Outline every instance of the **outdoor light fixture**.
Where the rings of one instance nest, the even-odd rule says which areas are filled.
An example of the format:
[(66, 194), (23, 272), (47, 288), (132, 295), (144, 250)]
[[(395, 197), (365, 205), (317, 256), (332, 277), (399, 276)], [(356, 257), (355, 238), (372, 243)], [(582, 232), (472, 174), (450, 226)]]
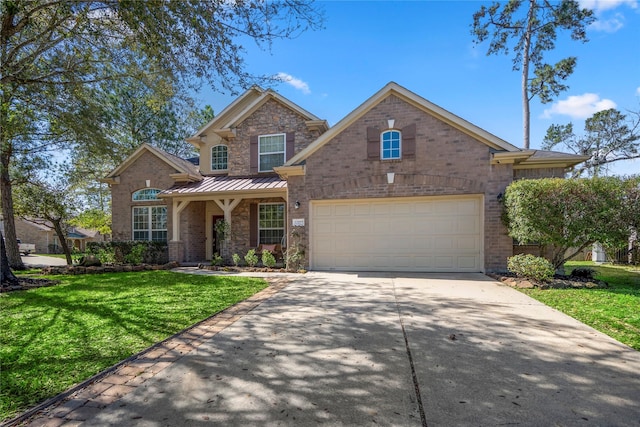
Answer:
[(150, 185), (151, 181), (147, 179), (145, 182), (146, 182), (146, 187), (150, 187)]
[(298, 201), (297, 200), (294, 204), (294, 208), (297, 209), (301, 208), (300, 207), (300, 202)]
[(393, 172), (388, 172), (387, 175), (387, 180), (388, 184), (392, 184), (394, 183), (395, 173)]

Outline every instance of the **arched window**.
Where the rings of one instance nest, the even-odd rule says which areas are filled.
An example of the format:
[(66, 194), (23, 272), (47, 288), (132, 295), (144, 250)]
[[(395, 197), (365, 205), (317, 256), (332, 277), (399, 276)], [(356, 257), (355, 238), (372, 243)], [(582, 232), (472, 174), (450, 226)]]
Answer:
[(397, 130), (389, 130), (381, 133), (381, 160), (401, 159), (401, 132)]
[(132, 201), (141, 201), (158, 200), (157, 195), (163, 190), (151, 188), (146, 188), (134, 192), (132, 195)]
[(217, 145), (211, 148), (211, 170), (228, 170), (228, 147), (225, 145)]

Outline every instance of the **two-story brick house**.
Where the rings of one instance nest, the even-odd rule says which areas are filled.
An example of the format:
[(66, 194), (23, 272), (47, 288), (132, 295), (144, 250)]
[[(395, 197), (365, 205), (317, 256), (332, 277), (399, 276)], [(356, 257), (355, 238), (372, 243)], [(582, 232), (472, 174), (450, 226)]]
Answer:
[(220, 250), (214, 224), (223, 218), (232, 226), (226, 255), (243, 253), (262, 244), (286, 244), (294, 230), (298, 246), (304, 248), (306, 264), (310, 269), (416, 271), (487, 271), (504, 269), (507, 257), (513, 255), (513, 243), (501, 221), (500, 195), (512, 180), (524, 177), (564, 176), (566, 169), (584, 160), (581, 156), (537, 150), (522, 150), (391, 82), (331, 128), (322, 120), (273, 91), (252, 87), (188, 140), (200, 150), (199, 166), (145, 144), (105, 178), (113, 190), (113, 240), (168, 240), (170, 259), (180, 262), (201, 262)]

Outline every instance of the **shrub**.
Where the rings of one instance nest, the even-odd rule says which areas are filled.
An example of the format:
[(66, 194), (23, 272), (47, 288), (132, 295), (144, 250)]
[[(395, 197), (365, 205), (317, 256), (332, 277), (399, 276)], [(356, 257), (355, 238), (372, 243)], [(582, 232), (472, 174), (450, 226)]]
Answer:
[(585, 267), (580, 267), (573, 269), (570, 276), (588, 279), (593, 279), (595, 272), (593, 269)]
[(250, 249), (244, 257), (245, 261), (249, 267), (252, 267), (256, 265), (258, 261), (258, 257), (255, 253), (255, 249)]
[(235, 266), (238, 267), (240, 263), (241, 259), (241, 257), (236, 253), (235, 252), (232, 256), (232, 260)]
[(272, 268), (276, 265), (276, 260), (274, 256), (270, 251), (266, 250), (265, 249), (262, 253), (262, 261), (263, 265), (267, 267)]
[(105, 250), (113, 254), (114, 259), (108, 263), (121, 264), (127, 262), (126, 258), (136, 246), (140, 246), (144, 247), (143, 257), (142, 262), (149, 264), (164, 264), (168, 262), (168, 246), (166, 242), (159, 242), (151, 241), (147, 242), (137, 241), (113, 241), (109, 242), (91, 242), (87, 243), (87, 254), (93, 254), (97, 256), (100, 250)]
[(212, 258), (211, 265), (216, 266), (222, 266), (224, 262), (222, 256), (215, 252)]
[(135, 265), (139, 265), (143, 263), (144, 257), (147, 250), (146, 244), (139, 244), (132, 246), (128, 254), (125, 255), (124, 258), (125, 263)]
[(105, 249), (107, 248), (99, 248), (95, 254), (95, 255), (100, 261), (103, 265), (106, 264), (114, 264), (115, 262), (115, 252), (114, 254), (113, 248)]
[(543, 258), (528, 254), (521, 254), (508, 258), (508, 262), (507, 267), (510, 272), (514, 273), (518, 276), (543, 282), (553, 277), (554, 273), (554, 267), (549, 261)]

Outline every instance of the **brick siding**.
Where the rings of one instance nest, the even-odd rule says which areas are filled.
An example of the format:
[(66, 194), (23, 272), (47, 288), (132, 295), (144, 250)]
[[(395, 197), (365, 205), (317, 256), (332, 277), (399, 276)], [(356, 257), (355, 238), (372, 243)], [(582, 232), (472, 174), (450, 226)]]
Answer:
[[(308, 206), (311, 200), (372, 198), (388, 197), (485, 194), (484, 219), (485, 239), (484, 246), (486, 270), (497, 270), (506, 268), (506, 258), (512, 254), (512, 243), (500, 218), (500, 207), (498, 196), (513, 179), (512, 165), (490, 165), (490, 150), (488, 146), (394, 96), (389, 96), (307, 159), (305, 176), (290, 178), (288, 183), (289, 201), (289, 218), (304, 218), (309, 225)], [(416, 124), (416, 157), (392, 161), (370, 160), (367, 156), (367, 127), (376, 126), (382, 131), (386, 129), (388, 119), (395, 119), (395, 128), (401, 129), (412, 124)], [(309, 247), (307, 230), (298, 228), (303, 246)], [(393, 185), (387, 184), (387, 172), (395, 172), (395, 181)], [(293, 206), (296, 200), (302, 204), (297, 211)]]

